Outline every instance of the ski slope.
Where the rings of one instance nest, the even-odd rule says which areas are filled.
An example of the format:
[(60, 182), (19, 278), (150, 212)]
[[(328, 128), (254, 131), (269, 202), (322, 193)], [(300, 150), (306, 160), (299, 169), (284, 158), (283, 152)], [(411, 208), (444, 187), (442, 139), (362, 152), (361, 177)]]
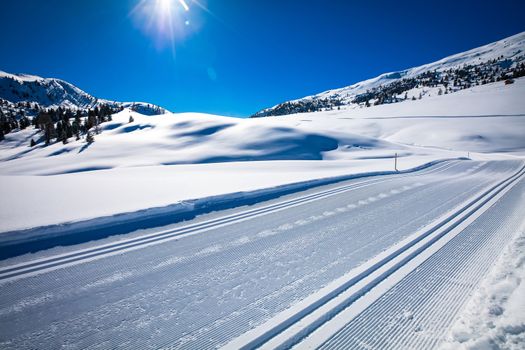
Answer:
[(447, 329), (487, 269), (497, 260), (501, 248), (510, 242), (523, 222), (525, 164), (522, 160), (480, 161), (461, 160), (445, 162), (416, 172), (354, 179), (308, 190), (250, 206), (204, 215), (192, 221), (132, 236), (125, 236), (2, 261), (0, 271), (0, 345), (4, 348), (108, 348), (166, 347), (183, 349), (224, 347), (231, 348), (327, 347), (362, 348), (364, 344), (403, 348), (438, 345), (444, 340)]

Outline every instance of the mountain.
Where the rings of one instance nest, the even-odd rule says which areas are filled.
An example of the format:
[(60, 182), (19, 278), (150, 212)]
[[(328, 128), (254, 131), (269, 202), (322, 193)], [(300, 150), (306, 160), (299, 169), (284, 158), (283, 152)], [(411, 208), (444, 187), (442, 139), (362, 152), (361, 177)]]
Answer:
[(56, 109), (60, 107), (64, 109), (81, 110), (91, 109), (104, 104), (113, 108), (120, 107), (127, 107), (132, 108), (143, 114), (163, 114), (167, 112), (164, 108), (151, 104), (140, 102), (119, 102), (99, 99), (89, 94), (72, 84), (62, 80), (53, 78), (43, 78), (38, 76), (22, 74), (12, 74), (0, 71), (0, 103), (4, 114), (10, 113), (15, 116), (21, 116), (22, 112), (26, 115), (35, 115), (37, 110), (36, 105), (39, 107)]
[(474, 49), (447, 57), (432, 63), (413, 68), (395, 72), (386, 73), (374, 78), (345, 87), (327, 91), (314, 95), (291, 101), (285, 102), (258, 112), (251, 117), (258, 117), (274, 116), (338, 109), (348, 109), (368, 107), (374, 105), (402, 102), (409, 99), (414, 100), (437, 95), (453, 93), (474, 86), (525, 76), (525, 31), (502, 40)]

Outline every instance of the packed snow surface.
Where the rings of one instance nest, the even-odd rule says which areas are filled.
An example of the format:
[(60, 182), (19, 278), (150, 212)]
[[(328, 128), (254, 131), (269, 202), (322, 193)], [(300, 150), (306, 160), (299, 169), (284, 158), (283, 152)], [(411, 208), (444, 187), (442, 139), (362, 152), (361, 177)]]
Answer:
[[(137, 233), (86, 244), (0, 262), (0, 347), (5, 348), (96, 348), (131, 347), (193, 349), (219, 347), (244, 336), (274, 318), (305, 302), (308, 316), (327, 304), (327, 300), (310, 298), (366, 264), (380, 267), (394, 261), (409, 269), (396, 287), (390, 290), (375, 289), (368, 294), (378, 298), (367, 303), (367, 312), (352, 320), (353, 324), (371, 326), (346, 328), (350, 318), (341, 324), (342, 330), (329, 335), (342, 348), (362, 348), (362, 344), (382, 344), (389, 341), (399, 349), (410, 348), (410, 344), (422, 344), (425, 349), (442, 341), (448, 326), (488, 268), (496, 260), (500, 250), (512, 237), (517, 224), (523, 221), (523, 160), (475, 161), (460, 160), (441, 163), (418, 172), (352, 180), (291, 195), (247, 208), (237, 208), (225, 214), (217, 213), (161, 230)], [(458, 218), (455, 212), (464, 213), (461, 224), (472, 216), (461, 209), (465, 207), (481, 213), (462, 233), (445, 232), (440, 240), (427, 239), (440, 232), (431, 228)], [(412, 252), (422, 262), (413, 266), (402, 257), (420, 242), (425, 250)], [(398, 273), (397, 269), (385, 272), (378, 271), (380, 277)], [(281, 335), (278, 328), (267, 332), (271, 338)], [(374, 288), (373, 281), (365, 284), (364, 288)], [(365, 280), (369, 273), (353, 278)]]

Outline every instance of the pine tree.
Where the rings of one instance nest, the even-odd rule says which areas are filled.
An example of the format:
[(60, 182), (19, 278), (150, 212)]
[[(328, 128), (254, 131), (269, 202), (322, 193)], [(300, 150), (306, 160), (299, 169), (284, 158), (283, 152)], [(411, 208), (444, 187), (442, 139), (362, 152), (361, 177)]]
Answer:
[(51, 141), (51, 139), (55, 131), (55, 129), (53, 123), (50, 121), (49, 121), (44, 125), (44, 129), (45, 143), (47, 145), (49, 145)]
[(57, 139), (56, 141), (58, 142), (63, 140), (63, 135), (64, 137), (63, 130), (63, 125), (59, 120), (56, 124), (56, 133)]
[(86, 137), (86, 142), (89, 144), (93, 143), (95, 140), (92, 132), (90, 131), (88, 131)]
[(30, 147), (34, 147), (36, 144), (37, 143), (33, 140), (35, 139), (31, 139), (30, 143)]
[(129, 123), (133, 123), (134, 122), (134, 118), (130, 115), (129, 119)]
[(0, 141), (3, 141), (5, 139), (3, 130), (0, 129)]

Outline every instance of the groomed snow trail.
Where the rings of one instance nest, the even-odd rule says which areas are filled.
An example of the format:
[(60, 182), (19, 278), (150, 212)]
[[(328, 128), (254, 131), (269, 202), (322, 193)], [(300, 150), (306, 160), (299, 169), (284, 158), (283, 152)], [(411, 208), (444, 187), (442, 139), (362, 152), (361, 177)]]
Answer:
[(471, 224), (381, 297), (320, 347), (326, 349), (353, 349), (370, 348), (413, 349), (434, 348), (442, 341), (449, 326), (474, 289), (485, 276), (522, 223), (525, 215), (524, 206), (525, 181), (520, 181), (512, 192)]
[[(449, 213), (443, 218), (417, 232), (406, 240), (382, 253), (318, 292), (268, 321), (261, 326), (240, 337), (226, 346), (233, 348), (251, 348), (261, 346), (268, 349), (287, 348), (300, 342), (300, 348), (316, 348), (325, 343), (345, 324), (362, 311), (367, 310), (375, 300), (396, 284), (449, 241), (454, 238), (479, 217), (517, 183), (525, 173), (525, 168), (521, 168), (518, 172), (498, 183), (460, 208)], [(344, 338), (341, 348), (349, 347), (348, 342)], [(368, 346), (366, 342), (360, 341), (358, 347)], [(412, 316), (410, 311), (402, 310), (404, 315)], [(369, 327), (365, 331), (368, 335), (375, 327)], [(373, 315), (373, 321), (381, 317), (381, 315)], [(381, 348), (392, 344), (379, 344)], [(373, 330), (374, 338), (377, 334)]]
[[(497, 190), (508, 180), (509, 185), (481, 216), (465, 227), (445, 244), (427, 257), (415, 270), (409, 271), (382, 296), (373, 290), (364, 296), (377, 294), (378, 298), (346, 322), (330, 328), (325, 345), (353, 346), (352, 339), (359, 339), (357, 345), (382, 339), (393, 344), (437, 344), (439, 334), (433, 342), (423, 343), (431, 325), (441, 333), (469, 294), (461, 288), (455, 293), (455, 280), (474, 287), (484, 273), (476, 258), (487, 264), (498, 255), (497, 243), (503, 245), (512, 232), (515, 208), (523, 207), (523, 182), (514, 177), (524, 164), (519, 161), (478, 162), (460, 161), (440, 165), (408, 175), (397, 175), (365, 180), (353, 180), (305, 192), (211, 218), (197, 220), (149, 237), (80, 250), (72, 247), (70, 252), (56, 256), (36, 257), (32, 261), (13, 266), (7, 261), (0, 266), (0, 348), (56, 348), (60, 347), (91, 348), (160, 348), (215, 348), (240, 340), (265, 325), (267, 321), (300, 305), (339, 280), (385, 253), (412, 240), (414, 235), (458, 212), (470, 203)], [(397, 322), (396, 339), (392, 338), (385, 326), (378, 331), (385, 332), (370, 340), (370, 328), (399, 311), (408, 319), (418, 319), (420, 338), (402, 335), (414, 333), (412, 324)], [(423, 252), (436, 247), (440, 239), (429, 236), (409, 246), (416, 258)], [(437, 308), (438, 295), (450, 296), (451, 309)], [(337, 316), (333, 315), (311, 330), (316, 331), (336, 320)], [(412, 261), (407, 258), (393, 273), (401, 270)], [(438, 278), (440, 273), (457, 279)], [(298, 340), (309, 340), (308, 333)], [(469, 213), (470, 206), (458, 218)], [(432, 313), (432, 307), (443, 311)]]

